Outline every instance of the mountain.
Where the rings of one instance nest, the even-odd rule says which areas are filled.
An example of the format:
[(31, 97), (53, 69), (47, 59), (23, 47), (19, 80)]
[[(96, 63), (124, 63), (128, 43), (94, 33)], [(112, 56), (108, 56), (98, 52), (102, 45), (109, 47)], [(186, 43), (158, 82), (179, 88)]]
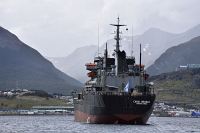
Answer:
[[(153, 64), (156, 59), (169, 48), (172, 47), (189, 40), (195, 37), (200, 36), (200, 25), (198, 25), (182, 33), (176, 34), (166, 32), (157, 28), (152, 28), (143, 33), (144, 34), (133, 36), (134, 37), (128, 36), (122, 36), (122, 40), (120, 41), (121, 49), (124, 49), (127, 53), (127, 55), (131, 55), (132, 43), (132, 39), (133, 41), (133, 55), (134, 55), (136, 59), (136, 63), (139, 63), (139, 45), (141, 42), (142, 46), (142, 63), (146, 65), (146, 67), (147, 67)], [(73, 77), (81, 81), (81, 82), (85, 82), (87, 78), (86, 79), (86, 75), (85, 66), (84, 68), (85, 63), (93, 61), (94, 56), (97, 52), (97, 48), (94, 46), (85, 46), (87, 47), (83, 47), (79, 48), (72, 53), (69, 56), (63, 57), (61, 61), (60, 58), (49, 58), (53, 63), (58, 68), (63, 71), (63, 72), (68, 73)], [(111, 39), (107, 41), (108, 46), (108, 50), (110, 57), (112, 54), (114, 49), (115, 41), (114, 39)], [(76, 66), (73, 65), (75, 64), (66, 64), (69, 66), (62, 66), (65, 64), (62, 62), (70, 62), (67, 60), (72, 60), (77, 62)], [(81, 57), (80, 56), (81, 60), (79, 63), (79, 58), (76, 57), (77, 53), (77, 50), (81, 53), (82, 53), (81, 56), (86, 56), (87, 54), (87, 58), (83, 58)], [(105, 48), (105, 42), (100, 48), (101, 55), (103, 55), (103, 52)], [(76, 74), (74, 73), (79, 73), (80, 75)]]
[(73, 53), (66, 57), (55, 57), (47, 58), (54, 63), (54, 65), (62, 71), (77, 79), (78, 80), (83, 82), (87, 80), (88, 79), (86, 75), (87, 75), (87, 70), (85, 68), (85, 64), (91, 62), (92, 60), (95, 56), (97, 50), (97, 46), (93, 45), (89, 45), (91, 46), (87, 46), (76, 49)]
[(198, 37), (196, 37), (189, 41), (181, 44), (177, 46), (172, 47), (170, 48), (165, 52), (155, 61), (153, 65), (151, 65), (148, 69), (147, 67), (147, 72), (151, 74), (152, 75), (157, 75), (159, 74), (168, 72), (175, 71), (177, 67), (181, 66), (179, 65), (196, 64), (200, 64), (200, 58), (199, 60), (200, 54), (200, 36)]
[(200, 69), (191, 69), (189, 70), (185, 70), (173, 72), (165, 73), (158, 75), (150, 77), (149, 81), (153, 82), (154, 84), (155, 92), (157, 95), (156, 100), (157, 98), (157, 101), (167, 102), (171, 104), (173, 104), (177, 103), (189, 106), (198, 107), (196, 108), (200, 109)]
[(1, 27), (0, 28), (0, 90), (10, 89), (17, 88), (41, 90), (43, 90), (49, 93), (57, 93), (70, 94), (73, 89), (79, 88), (83, 85), (80, 82), (72, 78), (55, 68), (52, 63), (45, 59), (39, 52), (32, 48), (27, 45), (18, 39), (15, 35), (11, 33), (7, 30)]

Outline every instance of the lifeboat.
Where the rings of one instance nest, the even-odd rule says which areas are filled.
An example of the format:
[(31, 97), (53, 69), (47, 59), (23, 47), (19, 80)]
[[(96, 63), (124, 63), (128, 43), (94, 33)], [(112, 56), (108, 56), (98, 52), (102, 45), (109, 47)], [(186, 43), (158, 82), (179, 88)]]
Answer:
[(91, 70), (89, 71), (96, 70), (97, 69), (97, 65), (94, 63), (88, 63), (86, 64), (85, 65), (87, 70)]
[(94, 72), (90, 72), (86, 74), (88, 75), (87, 76), (92, 78), (96, 77), (96, 73)]

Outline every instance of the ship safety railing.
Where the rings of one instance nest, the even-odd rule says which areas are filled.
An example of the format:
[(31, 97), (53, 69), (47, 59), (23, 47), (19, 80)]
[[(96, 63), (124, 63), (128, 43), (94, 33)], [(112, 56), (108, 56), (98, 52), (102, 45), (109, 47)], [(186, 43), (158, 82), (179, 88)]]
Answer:
[(127, 95), (127, 96), (132, 94), (129, 92), (116, 92), (108, 91), (104, 92), (100, 91), (87, 91), (89, 92), (85, 92), (85, 94), (89, 94), (98, 95), (121, 95), (122, 96)]
[[(119, 95), (123, 96), (128, 95), (126, 96), (133, 95), (133, 93), (135, 92), (131, 92), (117, 91), (97, 91), (93, 89), (89, 89), (88, 87), (87, 91), (82, 91), (83, 96), (84, 94), (88, 95), (86, 94), (99, 95)], [(136, 89), (136, 93), (134, 95), (149, 95), (154, 94), (154, 87), (152, 86), (141, 86), (134, 89), (135, 91)]]

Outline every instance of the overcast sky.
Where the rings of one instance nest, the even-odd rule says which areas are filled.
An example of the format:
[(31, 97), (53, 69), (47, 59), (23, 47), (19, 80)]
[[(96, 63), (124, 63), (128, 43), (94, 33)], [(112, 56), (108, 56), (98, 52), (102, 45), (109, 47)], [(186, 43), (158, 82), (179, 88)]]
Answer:
[[(151, 27), (156, 27), (169, 32), (178, 33), (182, 32), (200, 23), (200, 0), (0, 0), (0, 26), (1, 26), (9, 30), (18, 36), (25, 43), (39, 51), (42, 55), (51, 57), (66, 56), (77, 48), (87, 45), (97, 45), (98, 31), (98, 23), (100, 28), (100, 43), (103, 43), (106, 39), (110, 39), (112, 37), (111, 33), (114, 29), (108, 24), (115, 23), (118, 15), (121, 17), (121, 23), (126, 24), (131, 28), (131, 25), (133, 25), (134, 34), (138, 34), (142, 33)], [(124, 35), (131, 35), (130, 31)]]

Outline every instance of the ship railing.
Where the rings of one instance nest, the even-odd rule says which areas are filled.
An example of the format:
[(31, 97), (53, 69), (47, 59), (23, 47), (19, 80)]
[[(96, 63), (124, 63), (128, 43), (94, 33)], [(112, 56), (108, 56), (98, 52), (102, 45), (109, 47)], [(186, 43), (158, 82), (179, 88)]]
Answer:
[(101, 95), (116, 95), (120, 96), (118, 95), (125, 96), (134, 96), (145, 95), (149, 95), (154, 94), (154, 88), (150, 88), (152, 89), (148, 89), (150, 90), (148, 91), (143, 92), (136, 90), (133, 92), (116, 91), (96, 91), (91, 89), (87, 89), (87, 91), (82, 92), (85, 94)]
[(95, 94), (102, 95), (121, 95), (122, 96), (127, 95), (131, 95), (131, 93), (129, 92), (116, 92), (108, 91), (104, 92), (100, 91), (89, 91), (91, 92), (87, 92), (91, 94), (91, 93), (95, 95)]

